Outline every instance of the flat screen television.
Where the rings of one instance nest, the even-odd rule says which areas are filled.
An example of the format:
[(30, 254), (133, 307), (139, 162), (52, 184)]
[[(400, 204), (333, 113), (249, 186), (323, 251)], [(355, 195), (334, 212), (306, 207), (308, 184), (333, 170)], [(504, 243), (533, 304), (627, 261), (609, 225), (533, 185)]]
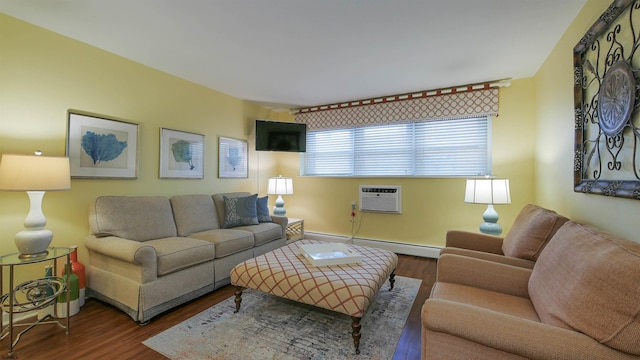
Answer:
[(256, 120), (256, 151), (272, 151), (295, 152), (306, 152), (306, 124), (260, 120)]

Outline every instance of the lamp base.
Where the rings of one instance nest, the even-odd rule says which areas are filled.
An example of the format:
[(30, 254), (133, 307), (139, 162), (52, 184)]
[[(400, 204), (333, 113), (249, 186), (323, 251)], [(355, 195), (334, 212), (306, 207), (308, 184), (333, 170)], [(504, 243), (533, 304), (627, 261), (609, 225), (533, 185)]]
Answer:
[(487, 208), (483, 214), (483, 218), (485, 222), (480, 226), (480, 231), (483, 233), (493, 235), (500, 235), (502, 232), (502, 228), (497, 222), (499, 218), (498, 214), (495, 210), (492, 204), (489, 204)]
[(480, 230), (481, 232), (486, 234), (495, 235), (500, 235), (502, 232), (502, 228), (499, 224), (486, 222), (482, 224), (481, 223)]
[(21, 253), (18, 257), (21, 259), (33, 259), (43, 257), (49, 254), (48, 250), (43, 252), (34, 254), (23, 254)]
[(48, 254), (47, 248), (49, 247), (53, 237), (53, 233), (47, 229), (42, 229), (38, 230), (24, 230), (15, 235), (15, 243), (17, 248), (20, 253), (19, 257), (23, 259), (34, 258)]
[(278, 194), (277, 200), (276, 198), (275, 206), (273, 209), (273, 214), (276, 215), (281, 216), (285, 216), (286, 214), (286, 210), (284, 207), (284, 201), (280, 194), (279, 196)]
[(24, 230), (16, 234), (15, 239), (15, 243), (17, 248), (21, 254), (19, 258), (32, 258), (42, 256), (48, 254), (47, 249), (52, 241), (53, 235), (52, 231), (44, 228), (46, 225), (46, 219), (42, 211), (42, 200), (45, 194), (45, 191), (27, 191), (30, 202), (30, 209), (24, 222)]

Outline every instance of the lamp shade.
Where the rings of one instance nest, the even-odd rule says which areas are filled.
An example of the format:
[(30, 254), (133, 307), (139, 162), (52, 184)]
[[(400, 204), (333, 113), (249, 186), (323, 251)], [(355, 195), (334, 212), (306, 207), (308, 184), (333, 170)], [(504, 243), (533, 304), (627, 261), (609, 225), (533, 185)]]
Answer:
[(509, 179), (468, 179), (466, 184), (465, 197), (465, 202), (468, 203), (491, 204), (510, 204), (511, 202), (510, 198)]
[(30, 155), (17, 155), (3, 154), (0, 163), (0, 190), (17, 191), (46, 191), (67, 190), (71, 188), (70, 179), (70, 166), (68, 157), (54, 157)]
[(292, 178), (284, 177), (280, 176), (278, 177), (270, 178), (268, 182), (268, 186), (267, 193), (271, 195), (289, 195), (293, 194), (293, 185)]

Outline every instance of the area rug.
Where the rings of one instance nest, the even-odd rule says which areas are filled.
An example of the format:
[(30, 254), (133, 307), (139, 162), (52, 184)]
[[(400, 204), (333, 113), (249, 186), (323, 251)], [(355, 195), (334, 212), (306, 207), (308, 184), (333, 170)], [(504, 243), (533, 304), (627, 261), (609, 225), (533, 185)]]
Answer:
[(396, 276), (395, 288), (390, 292), (388, 281), (375, 296), (362, 319), (361, 326), (360, 354), (356, 356), (351, 333), (351, 317), (346, 315), (284, 299), (249, 289), (243, 292), (240, 313), (234, 314), (235, 305), (233, 296), (189, 319), (143, 342), (143, 344), (173, 360), (222, 359), (262, 360), (266, 359), (281, 360), (307, 359), (322, 360), (339, 359), (384, 360), (392, 358), (422, 280)]

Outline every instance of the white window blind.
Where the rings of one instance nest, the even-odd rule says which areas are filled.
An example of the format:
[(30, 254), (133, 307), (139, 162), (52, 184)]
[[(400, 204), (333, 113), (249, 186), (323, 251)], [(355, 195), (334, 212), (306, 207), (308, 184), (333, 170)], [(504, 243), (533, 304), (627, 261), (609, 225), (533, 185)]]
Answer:
[(374, 126), (354, 129), (355, 137), (355, 147), (354, 175), (370, 176), (387, 175), (413, 175), (414, 161), (413, 151), (414, 145), (414, 128), (413, 124), (398, 124), (396, 125), (390, 125)]
[(344, 176), (353, 175), (354, 153), (354, 134), (353, 129), (336, 129), (338, 130), (307, 132), (307, 151), (304, 153), (305, 163), (304, 169), (305, 175), (333, 175)]
[(410, 123), (370, 126), (345, 129), (317, 130), (307, 132), (307, 151), (304, 155), (303, 175), (318, 176), (432, 176), (440, 177), (453, 176), (473, 176), (490, 174), (490, 117), (421, 121)]

